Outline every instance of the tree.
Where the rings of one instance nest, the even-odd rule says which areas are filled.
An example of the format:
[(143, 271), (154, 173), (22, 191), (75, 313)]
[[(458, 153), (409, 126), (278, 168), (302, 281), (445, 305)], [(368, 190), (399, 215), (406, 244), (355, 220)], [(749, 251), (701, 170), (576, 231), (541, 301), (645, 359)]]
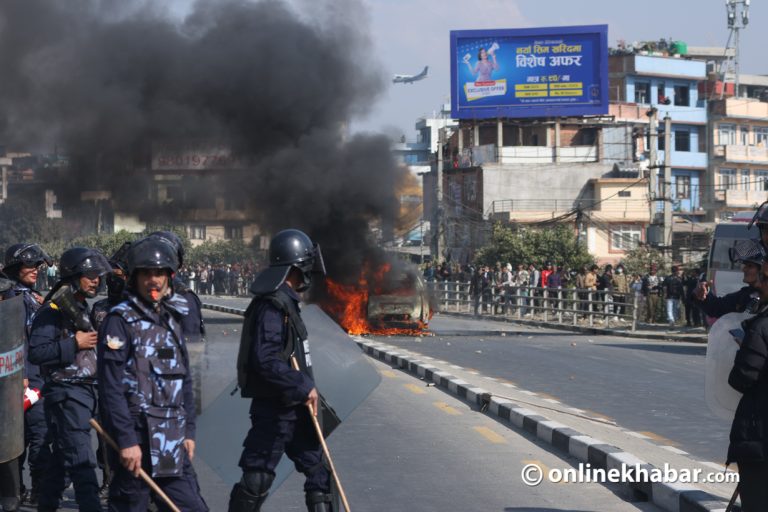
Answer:
[(670, 270), (670, 266), (663, 256), (662, 252), (649, 246), (644, 244), (640, 245), (626, 253), (622, 262), (630, 274), (638, 274), (642, 276), (649, 272), (651, 264), (656, 264), (658, 268), (658, 273), (665, 276)]
[(584, 245), (578, 242), (575, 232), (571, 226), (561, 224), (542, 228), (524, 228), (517, 230), (501, 224), (496, 224), (493, 229), (490, 243), (479, 250), (476, 260), (481, 264), (494, 265), (498, 262), (503, 264), (510, 263), (514, 266), (518, 264), (528, 265), (532, 262), (539, 267), (548, 261), (574, 269), (594, 263), (594, 259), (589, 253)]
[(191, 248), (188, 252), (187, 259), (190, 265), (212, 263), (223, 263), (227, 264), (242, 263), (253, 263), (255, 259), (253, 250), (247, 245), (240, 240), (223, 240), (215, 241), (207, 240), (198, 246)]

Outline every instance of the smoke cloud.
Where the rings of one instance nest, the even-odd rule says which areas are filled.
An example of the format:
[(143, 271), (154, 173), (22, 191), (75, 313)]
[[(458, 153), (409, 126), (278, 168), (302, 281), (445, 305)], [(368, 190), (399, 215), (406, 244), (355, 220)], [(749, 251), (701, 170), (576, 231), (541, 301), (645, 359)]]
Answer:
[(196, 2), (182, 21), (157, 7), (157, 3), (121, 0), (4, 0), (0, 5), (0, 141), (10, 147), (36, 149), (57, 147), (72, 158), (63, 199), (77, 199), (81, 190), (109, 189), (122, 209), (139, 209), (146, 196), (148, 154), (156, 142), (205, 140), (225, 144), (253, 162), (247, 172), (233, 172), (218, 179), (215, 188), (231, 198), (256, 204), (259, 226), (272, 233), (289, 226), (303, 229), (322, 244), (330, 271), (337, 276), (355, 274), (372, 245), (369, 236), (371, 224), (392, 225), (399, 211), (396, 189), (405, 171), (395, 166), (386, 137), (360, 134), (344, 140), (347, 120), (367, 110), (385, 84), (370, 56), (370, 45), (365, 35), (365, 11), (358, 2), (330, 0), (304, 3), (300, 12), (282, 1), (210, 0)]

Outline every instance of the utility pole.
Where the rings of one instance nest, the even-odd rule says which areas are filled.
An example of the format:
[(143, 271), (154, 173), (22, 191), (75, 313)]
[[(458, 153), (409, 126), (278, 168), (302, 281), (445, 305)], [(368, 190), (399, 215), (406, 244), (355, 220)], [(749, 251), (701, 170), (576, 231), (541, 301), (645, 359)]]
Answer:
[[(731, 32), (726, 50), (730, 49), (734, 50), (733, 57), (729, 60), (732, 65), (734, 77), (734, 95), (739, 98), (740, 72), (740, 30), (746, 28), (749, 22), (749, 12), (750, 0), (726, 0), (727, 18), (728, 27)], [(723, 81), (724, 85), (726, 81), (726, 73), (729, 66), (725, 66)], [(733, 46), (730, 45), (733, 40)]]
[(435, 175), (435, 187), (436, 195), (431, 218), (431, 232), (430, 251), (432, 255), (433, 264), (437, 264), (439, 261), (444, 249), (443, 209), (443, 186), (442, 179), (444, 163), (443, 151), (445, 142), (445, 126), (438, 129), (438, 142)]
[(672, 122), (670, 116), (667, 114), (664, 119), (665, 127), (665, 150), (664, 163), (663, 186), (663, 244), (665, 257), (672, 258), (672, 229), (673, 225), (672, 216), (672, 190), (671, 167), (672, 141)]
[(658, 111), (654, 106), (646, 113), (649, 118), (649, 159), (650, 163), (649, 168), (649, 197), (650, 219), (650, 225), (655, 225), (657, 209), (656, 201), (657, 189), (657, 173), (658, 169), (657, 160), (658, 135), (657, 126), (657, 119)]

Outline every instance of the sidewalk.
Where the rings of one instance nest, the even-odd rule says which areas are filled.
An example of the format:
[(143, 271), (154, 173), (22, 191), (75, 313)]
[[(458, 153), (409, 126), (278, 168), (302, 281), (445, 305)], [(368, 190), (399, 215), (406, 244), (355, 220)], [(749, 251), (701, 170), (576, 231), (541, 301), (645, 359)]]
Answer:
[(707, 335), (705, 329), (700, 327), (696, 328), (678, 327), (671, 329), (667, 325), (638, 323), (637, 329), (633, 332), (629, 326), (602, 326), (596, 322), (594, 326), (577, 325), (524, 318), (520, 319), (498, 315), (481, 314), (477, 317), (470, 313), (442, 311), (441, 315), (469, 318), (479, 318), (501, 322), (508, 322), (512, 324), (530, 326), (596, 335), (616, 336), (631, 338), (699, 343), (707, 343)]

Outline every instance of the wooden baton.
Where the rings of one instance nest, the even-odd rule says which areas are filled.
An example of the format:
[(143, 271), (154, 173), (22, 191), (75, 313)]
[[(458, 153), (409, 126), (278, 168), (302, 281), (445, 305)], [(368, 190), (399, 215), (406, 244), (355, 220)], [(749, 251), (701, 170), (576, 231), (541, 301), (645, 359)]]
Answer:
[[(311, 405), (307, 404), (312, 421), (324, 454), (328, 461), (333, 478), (339, 492), (343, 506), (346, 512), (351, 512), (349, 504), (334, 465), (327, 445), (323, 435), (322, 429)], [(300, 371), (295, 355), (291, 355), (291, 365), (296, 371)]]
[[(163, 501), (170, 508), (172, 512), (182, 512), (174, 503), (142, 468), (139, 468), (139, 476)], [(90, 424), (96, 431), (117, 454), (119, 454), (120, 450), (115, 442), (96, 420), (92, 418), (90, 420)]]

